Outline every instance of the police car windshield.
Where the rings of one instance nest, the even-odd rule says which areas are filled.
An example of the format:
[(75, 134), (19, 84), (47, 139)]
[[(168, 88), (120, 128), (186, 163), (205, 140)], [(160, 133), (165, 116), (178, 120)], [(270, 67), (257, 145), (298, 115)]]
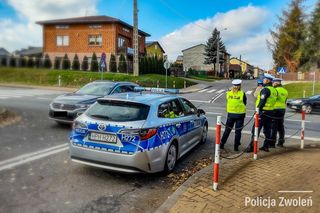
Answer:
[(111, 83), (105, 82), (107, 83), (91, 83), (86, 85), (76, 92), (77, 94), (94, 95), (101, 96), (108, 95), (114, 86), (114, 84), (110, 82)]
[(87, 116), (104, 120), (120, 122), (126, 122), (133, 121), (146, 120), (149, 112), (150, 107), (146, 105), (137, 103), (131, 103), (119, 101), (109, 101), (105, 100), (101, 101), (100, 100), (90, 108), (86, 113)]

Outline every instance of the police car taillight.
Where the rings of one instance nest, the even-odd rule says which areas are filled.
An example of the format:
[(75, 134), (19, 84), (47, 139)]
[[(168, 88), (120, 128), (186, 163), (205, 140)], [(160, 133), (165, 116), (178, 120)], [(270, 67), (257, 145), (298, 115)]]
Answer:
[(144, 129), (140, 130), (140, 140), (146, 140), (152, 137), (157, 133), (157, 129), (156, 128), (152, 128), (150, 129)]

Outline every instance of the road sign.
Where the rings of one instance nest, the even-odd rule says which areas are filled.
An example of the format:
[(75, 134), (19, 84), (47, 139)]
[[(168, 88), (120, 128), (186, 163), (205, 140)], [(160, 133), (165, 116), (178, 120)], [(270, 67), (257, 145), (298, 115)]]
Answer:
[(170, 62), (166, 60), (164, 63), (164, 67), (165, 69), (169, 69), (170, 67)]
[(278, 73), (281, 74), (286, 74), (286, 67), (278, 67)]

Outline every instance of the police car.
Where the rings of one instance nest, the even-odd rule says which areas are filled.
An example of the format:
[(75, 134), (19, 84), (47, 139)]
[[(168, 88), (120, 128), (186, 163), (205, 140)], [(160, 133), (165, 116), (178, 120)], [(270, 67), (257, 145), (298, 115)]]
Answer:
[[(152, 173), (163, 171), (170, 173), (175, 167), (177, 160), (198, 144), (206, 142), (208, 127), (208, 122), (204, 111), (195, 107), (191, 102), (184, 98), (173, 94), (157, 94), (153, 92), (159, 89), (141, 88), (136, 88), (136, 90), (151, 90), (153, 93), (125, 93), (108, 96), (100, 99), (75, 120), (70, 138), (70, 154), (72, 161), (92, 166), (120, 172), (131, 173), (137, 173), (141, 172)], [(164, 89), (160, 89), (160, 91), (169, 91)]]

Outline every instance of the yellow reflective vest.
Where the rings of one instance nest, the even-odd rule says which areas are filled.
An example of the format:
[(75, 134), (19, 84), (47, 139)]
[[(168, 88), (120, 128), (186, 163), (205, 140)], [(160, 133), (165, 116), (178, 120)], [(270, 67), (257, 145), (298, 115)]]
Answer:
[[(271, 111), (269, 110), (274, 110), (274, 107), (276, 103), (278, 94), (277, 90), (274, 87), (270, 86), (265, 87), (268, 88), (270, 92), (270, 96), (267, 99), (265, 105), (262, 110), (266, 110)], [(260, 92), (257, 98), (256, 102), (256, 106), (257, 108), (260, 102), (261, 94), (261, 93), (262, 92)]]
[(286, 109), (286, 103), (288, 96), (288, 91), (284, 88), (282, 86), (274, 88), (277, 90), (278, 94), (277, 99), (275, 104), (274, 109)]
[(235, 92), (231, 90), (232, 91), (228, 91), (226, 95), (227, 105), (227, 111), (228, 113), (241, 114), (245, 114), (246, 112), (246, 107), (244, 103), (243, 102), (244, 97), (245, 93), (241, 90), (237, 92)]

